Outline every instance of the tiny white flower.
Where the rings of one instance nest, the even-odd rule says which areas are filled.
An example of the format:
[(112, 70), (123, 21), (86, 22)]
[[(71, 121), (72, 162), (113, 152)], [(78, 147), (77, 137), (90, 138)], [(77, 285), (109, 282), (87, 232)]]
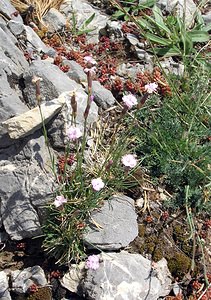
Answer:
[(54, 204), (56, 208), (57, 208), (64, 204), (65, 203), (67, 203), (67, 199), (62, 195), (61, 196), (57, 196), (55, 200), (54, 199)]
[(82, 132), (81, 131), (78, 127), (72, 126), (68, 128), (67, 131), (67, 135), (70, 140), (74, 141), (78, 139), (82, 136)]
[(152, 94), (154, 91), (155, 93), (158, 87), (158, 84), (154, 82), (155, 83), (150, 83), (146, 85), (145, 86), (145, 91), (150, 94)]
[(130, 154), (125, 154), (127, 155), (122, 156), (122, 159), (121, 160), (124, 166), (128, 167), (133, 168), (137, 165), (137, 161), (134, 155)]
[(138, 102), (135, 96), (131, 94), (127, 95), (123, 96), (123, 97), (122, 99), (124, 103), (127, 107), (127, 108), (131, 109), (133, 106), (138, 104)]
[(91, 183), (93, 188), (95, 191), (99, 191), (103, 188), (104, 188), (105, 185), (101, 178), (95, 178), (97, 179), (92, 179)]

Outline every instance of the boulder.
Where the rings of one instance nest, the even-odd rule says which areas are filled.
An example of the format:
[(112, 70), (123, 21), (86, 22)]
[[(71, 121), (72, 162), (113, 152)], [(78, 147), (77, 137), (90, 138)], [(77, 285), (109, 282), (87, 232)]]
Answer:
[(126, 246), (137, 237), (138, 233), (137, 215), (136, 214), (134, 204), (134, 200), (126, 196), (121, 195), (111, 197), (109, 200), (105, 201), (104, 202), (103, 206), (97, 210), (91, 213), (91, 217), (88, 223), (87, 233), (85, 233), (84, 237), (84, 241), (88, 246), (90, 248), (96, 248), (104, 250), (117, 250)]
[(7, 25), (11, 32), (15, 37), (19, 37), (20, 35), (25, 34), (25, 26), (23, 25), (24, 24), (19, 22), (12, 20), (10, 21), (9, 21)]
[(28, 69), (28, 64), (23, 54), (14, 43), (14, 42), (6, 32), (0, 27), (0, 67), (7, 70), (4, 70), (11, 75), (12, 73), (16, 76), (20, 77), (24, 71)]
[(80, 84), (85, 84), (87, 81), (87, 76), (84, 71), (83, 67), (76, 62), (72, 60), (63, 60), (63, 64), (66, 65), (68, 65), (70, 68), (67, 74), (69, 77), (71, 79), (75, 81)]
[(11, 271), (11, 273), (12, 291), (17, 294), (23, 294), (27, 292), (32, 284), (36, 284), (39, 287), (43, 287), (47, 285), (47, 280), (43, 270), (40, 266), (36, 265), (35, 266), (27, 268), (23, 270), (19, 270)]
[[(11, 75), (12, 77), (11, 71), (13, 67), (13, 63), (12, 65), (8, 67), (8, 63), (10, 63), (9, 59), (6, 58), (4, 64), (0, 61), (0, 65), (2, 65), (4, 70), (0, 70), (0, 125), (0, 149), (3, 148), (7, 147), (7, 146), (12, 144), (15, 142), (9, 136), (6, 129), (3, 127), (2, 122), (12, 117), (25, 112), (29, 110), (28, 109), (26, 105), (21, 101), (20, 97), (18, 97), (18, 93), (13, 89), (11, 87), (8, 81), (8, 77), (7, 74), (9, 75), (10, 74), (9, 79), (10, 81)], [(15, 69), (15, 64), (14, 67)]]
[(138, 254), (130, 254), (124, 251), (119, 253), (103, 253), (99, 255), (100, 265), (97, 270), (88, 269), (84, 279), (81, 281), (80, 286), (83, 292), (83, 296), (84, 296), (91, 300), (102, 300), (106, 299), (119, 300), (126, 300), (124, 299), (133, 300), (141, 299), (150, 300), (156, 300), (160, 297), (164, 297), (169, 294), (171, 287), (171, 277), (167, 266), (167, 262), (164, 258), (155, 264), (153, 265), (151, 261)]
[(61, 30), (65, 28), (67, 21), (64, 15), (56, 9), (55, 8), (51, 8), (43, 18), (43, 20), (45, 24), (48, 28), (48, 31), (51, 32), (56, 32)]
[(114, 105), (115, 101), (116, 101), (114, 97), (110, 91), (101, 85), (101, 83), (97, 81), (93, 81), (92, 84), (92, 93), (94, 96), (94, 100), (98, 106), (104, 108), (102, 109), (106, 109)]
[(12, 19), (18, 22), (23, 23), (22, 16), (21, 18), (20, 14), (13, 14), (16, 12), (16, 8), (13, 6), (9, 0), (1, 0), (0, 3), (0, 12), (7, 20), (11, 20)]
[(55, 65), (53, 65), (47, 61), (38, 60), (33, 62), (30, 66), (29, 70), (23, 74), (25, 85), (24, 94), (30, 107), (34, 107), (37, 105), (36, 96), (35, 86), (32, 82), (33, 76), (37, 76), (43, 79), (40, 83), (41, 96), (43, 100), (48, 101), (56, 98), (62, 93), (67, 91), (78, 90), (82, 90), (82, 87), (74, 81), (72, 80), (65, 74)]
[(94, 14), (95, 14), (95, 16), (91, 23), (87, 25), (84, 29), (92, 30), (86, 34), (88, 42), (93, 43), (97, 43), (99, 40), (99, 33), (101, 29), (105, 27), (107, 22), (109, 18), (105, 15), (100, 12), (85, 1), (81, 0), (76, 1), (72, 0), (68, 0), (60, 7), (60, 11), (64, 13), (68, 19), (72, 20), (72, 15), (74, 11), (77, 23), (77, 29), (81, 29), (82, 28), (85, 21)]
[[(46, 123), (56, 114), (57, 114), (59, 110), (61, 110), (63, 104), (65, 104), (61, 102), (57, 99), (55, 99), (41, 104), (39, 109), (39, 107), (38, 106), (19, 115), (2, 122), (2, 125), (6, 128), (10, 138), (15, 139), (19, 139), (20, 137), (24, 137), (31, 134), (35, 132), (35, 131), (43, 126), (43, 122)], [(41, 115), (42, 112), (42, 117)]]
[(48, 56), (52, 56), (51, 52), (53, 52), (55, 56), (56, 52), (52, 47), (46, 46), (40, 38), (33, 29), (29, 26), (24, 25), (26, 26), (24, 26), (26, 33), (27, 47), (37, 51), (40, 52), (42, 52), (46, 54), (51, 54)]
[(39, 215), (39, 209), (44, 205), (52, 198), (53, 190), (53, 179), (46, 168), (50, 165), (50, 161), (44, 138), (39, 131), (36, 135), (20, 140), (10, 147), (1, 151), (0, 152), (0, 201), (1, 199), (0, 213), (5, 230), (13, 240), (19, 240), (39, 235), (42, 233), (41, 226), (41, 222), (43, 221)]
[(198, 10), (196, 5), (193, 0), (159, 0), (157, 4), (161, 9), (165, 9), (167, 12), (171, 13), (175, 13), (183, 19), (184, 14), (185, 16), (185, 21), (186, 27), (190, 27), (194, 24), (194, 20), (196, 15), (197, 10)]
[[(63, 149), (66, 143), (67, 138), (66, 137), (66, 132), (67, 128), (71, 125), (72, 117), (72, 112), (71, 101), (72, 93), (66, 92), (60, 96), (65, 98), (65, 105), (63, 106), (61, 111), (50, 123), (47, 128), (48, 130), (48, 135), (51, 141), (52, 146), (56, 148), (61, 148)], [(77, 105), (76, 125), (81, 129), (82, 133), (84, 129), (84, 112), (87, 104), (87, 100), (88, 96), (84, 91), (80, 91), (75, 93)], [(96, 104), (92, 101), (90, 108), (87, 120), (87, 128), (92, 124), (98, 120), (98, 108)]]

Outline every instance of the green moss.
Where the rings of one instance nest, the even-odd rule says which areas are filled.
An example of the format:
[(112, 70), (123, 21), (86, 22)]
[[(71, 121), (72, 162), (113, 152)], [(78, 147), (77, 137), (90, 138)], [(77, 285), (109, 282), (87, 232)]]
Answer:
[(176, 254), (172, 257), (168, 259), (168, 266), (170, 271), (173, 276), (182, 278), (186, 273), (188, 273), (191, 263), (191, 259), (184, 254), (182, 253), (174, 253)]
[(32, 294), (27, 297), (27, 300), (50, 300), (52, 299), (52, 295), (51, 290), (49, 287), (42, 287), (44, 288), (39, 288), (38, 291)]

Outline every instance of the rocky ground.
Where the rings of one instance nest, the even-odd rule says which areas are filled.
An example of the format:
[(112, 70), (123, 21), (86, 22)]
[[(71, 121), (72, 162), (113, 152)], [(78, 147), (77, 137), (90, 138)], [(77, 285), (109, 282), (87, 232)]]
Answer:
[[(42, 131), (42, 123), (37, 106), (36, 90), (33, 81), (34, 76), (41, 77), (40, 88), (43, 101), (42, 110), (45, 115), (50, 145), (55, 154), (59, 156), (64, 150), (65, 131), (71, 109), (68, 105), (71, 91), (75, 90), (85, 97), (78, 107), (77, 123), (83, 128), (83, 113), (86, 101), (87, 81), (84, 71), (83, 57), (90, 53), (98, 60), (98, 69), (93, 85), (94, 100), (89, 115), (88, 124), (93, 124), (101, 113), (110, 112), (109, 117), (113, 118), (113, 108), (121, 98), (123, 90), (136, 93), (141, 93), (140, 87), (144, 77), (149, 76), (164, 79), (160, 70), (155, 68), (153, 56), (147, 52), (145, 41), (139, 37), (133, 25), (109, 20), (111, 9), (107, 1), (68, 1), (57, 10), (52, 8), (44, 17), (44, 21), (48, 26), (48, 30), (35, 24), (31, 16), (17, 13), (17, 9), (7, 0), (2, 0), (0, 6), (0, 178), (0, 300), (21, 299), (57, 300), (64, 299), (106, 299), (146, 299), (150, 300), (165, 299), (173, 300), (187, 299), (193, 292), (205, 288), (203, 273), (204, 265), (201, 261), (202, 253), (200, 247), (195, 248), (190, 236), (185, 211), (167, 211), (163, 205), (164, 201), (172, 195), (164, 189), (151, 183), (150, 176), (141, 174), (142, 186), (126, 195), (116, 195), (98, 211), (93, 213), (92, 218), (101, 226), (101, 230), (92, 224), (83, 239), (87, 247), (87, 254), (100, 256), (100, 266), (96, 271), (84, 269), (84, 261), (77, 267), (59, 266), (41, 250), (42, 232), (41, 225), (45, 218), (45, 206), (53, 197), (54, 182), (50, 170), (50, 161)], [(211, 274), (210, 245), (211, 241), (210, 214), (208, 213), (197, 219), (197, 227), (205, 242), (204, 253), (207, 271)], [(83, 30), (81, 26), (86, 18), (95, 12), (95, 17), (89, 25), (93, 30), (87, 34), (72, 34), (71, 27), (72, 10), (77, 12), (77, 26)], [(167, 72), (182, 75), (184, 70), (183, 64), (170, 58), (160, 62)], [(210, 8), (208, 4), (201, 9), (205, 22), (210, 23)], [(191, 274), (191, 261), (194, 250), (197, 264), (197, 275)], [(197, 1), (188, 0), (188, 12), (191, 17)], [(165, 10), (170, 9), (172, 4), (168, 1), (156, 1)], [(161, 86), (161, 96), (169, 93), (169, 86)]]

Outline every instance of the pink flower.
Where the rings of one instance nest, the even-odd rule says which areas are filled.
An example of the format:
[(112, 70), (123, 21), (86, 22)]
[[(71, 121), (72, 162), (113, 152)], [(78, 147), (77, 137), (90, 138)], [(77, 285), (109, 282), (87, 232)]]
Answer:
[(65, 202), (66, 204), (68, 200), (62, 195), (61, 196), (57, 196), (55, 200), (54, 199), (54, 204), (56, 207), (57, 208), (64, 204)]
[(97, 179), (92, 179), (91, 183), (94, 190), (96, 191), (100, 191), (105, 185), (101, 178), (95, 178)]
[(123, 97), (122, 99), (127, 108), (131, 109), (133, 106), (138, 104), (138, 102), (135, 96), (131, 94), (127, 95), (123, 96)]
[(86, 68), (85, 67), (84, 72), (87, 73), (89, 72), (91, 76), (95, 75), (96, 73), (96, 67), (94, 66), (90, 68)]
[(82, 133), (80, 129), (74, 126), (72, 126), (68, 128), (67, 131), (67, 135), (70, 140), (74, 141), (78, 139), (82, 136)]
[(93, 65), (96, 65), (97, 63), (93, 58), (92, 56), (85, 56), (84, 59), (85, 63)]
[(155, 93), (158, 87), (158, 84), (154, 82), (155, 83), (152, 83), (145, 85), (145, 90), (148, 94), (152, 94), (154, 91)]
[(134, 155), (130, 154), (125, 154), (127, 155), (122, 156), (122, 159), (121, 160), (124, 166), (128, 167), (133, 168), (137, 165), (137, 161)]
[(87, 260), (86, 262), (86, 266), (88, 269), (97, 270), (99, 267), (99, 257), (96, 255), (90, 255)]

